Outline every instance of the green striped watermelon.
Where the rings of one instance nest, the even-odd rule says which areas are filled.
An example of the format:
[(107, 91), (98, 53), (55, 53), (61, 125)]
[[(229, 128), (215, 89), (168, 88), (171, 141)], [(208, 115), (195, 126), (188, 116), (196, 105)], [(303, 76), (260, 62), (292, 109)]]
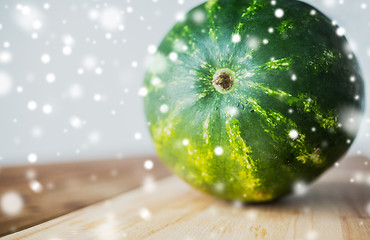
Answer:
[(149, 127), (158, 155), (171, 170), (195, 188), (223, 199), (247, 202), (260, 202), (272, 200), (291, 192), (297, 182), (309, 183), (332, 165), (347, 151), (355, 137), (358, 127), (349, 132), (343, 127), (341, 115), (345, 108), (362, 113), (364, 106), (364, 85), (356, 58), (351, 51), (341, 29), (319, 11), (304, 3), (293, 0), (266, 1), (262, 0), (211, 0), (193, 9), (169, 31), (160, 45), (148, 68), (145, 79), (147, 94), (144, 98), (145, 109)]

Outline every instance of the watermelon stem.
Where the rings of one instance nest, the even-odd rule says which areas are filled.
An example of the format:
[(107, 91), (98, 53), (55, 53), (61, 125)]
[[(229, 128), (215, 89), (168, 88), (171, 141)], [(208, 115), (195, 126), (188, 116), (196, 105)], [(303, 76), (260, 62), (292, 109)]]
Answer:
[(223, 93), (227, 93), (231, 91), (234, 86), (234, 81), (235, 77), (234, 72), (229, 69), (225, 68), (217, 70), (213, 77), (212, 83), (218, 92)]

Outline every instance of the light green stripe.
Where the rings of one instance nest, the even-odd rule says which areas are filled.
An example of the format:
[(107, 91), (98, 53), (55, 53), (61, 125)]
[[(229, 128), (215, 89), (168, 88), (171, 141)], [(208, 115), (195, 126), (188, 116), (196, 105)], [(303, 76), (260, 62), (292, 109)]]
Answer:
[(245, 31), (243, 31), (244, 27), (245, 23), (246, 23), (256, 14), (257, 10), (258, 10), (265, 7), (265, 3), (262, 1), (254, 0), (250, 6), (242, 13), (239, 24), (235, 27), (235, 33), (240, 33)]
[(218, 5), (216, 0), (209, 0), (205, 5), (205, 7), (208, 12), (209, 24), (210, 22), (209, 33), (208, 31), (210, 38), (214, 41), (218, 39), (218, 37), (216, 31), (217, 31), (216, 29), (214, 15), (217, 9), (218, 11), (220, 7), (219, 5)]
[(262, 68), (262, 69), (269, 70), (289, 70), (291, 67), (292, 59), (288, 57), (287, 58), (283, 58), (269, 61), (270, 62), (265, 63), (265, 64)]

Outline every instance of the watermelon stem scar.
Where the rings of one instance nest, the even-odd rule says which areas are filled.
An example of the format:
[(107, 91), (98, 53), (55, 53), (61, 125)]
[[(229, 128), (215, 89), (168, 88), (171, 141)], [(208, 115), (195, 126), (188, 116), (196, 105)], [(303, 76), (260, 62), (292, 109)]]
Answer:
[(226, 93), (230, 92), (233, 88), (234, 87), (235, 75), (233, 71), (227, 68), (224, 68), (217, 70), (213, 77), (212, 83), (218, 92), (223, 93), (223, 94)]

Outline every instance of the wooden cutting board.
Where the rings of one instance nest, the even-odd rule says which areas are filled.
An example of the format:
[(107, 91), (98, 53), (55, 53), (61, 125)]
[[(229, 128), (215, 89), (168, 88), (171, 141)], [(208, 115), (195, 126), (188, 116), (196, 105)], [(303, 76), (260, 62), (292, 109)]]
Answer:
[(243, 205), (239, 203), (231, 203), (222, 201), (194, 190), (174, 175), (156, 181), (149, 180), (141, 186), (116, 196), (26, 229), (6, 236), (2, 239), (45, 239), (49, 240), (80, 239), (193, 239), (236, 239), (309, 240), (318, 239), (339, 240), (343, 239), (364, 240), (370, 240), (370, 171), (368, 165), (368, 159), (358, 157), (346, 159), (338, 167), (334, 167), (310, 187), (305, 195), (299, 196), (291, 196), (274, 203), (255, 205)]
[[(131, 190), (140, 186), (149, 179), (159, 179), (171, 175), (158, 160), (156, 157), (140, 157), (117, 160), (107, 160), (37, 165), (30, 165), (0, 169), (0, 201), (5, 194), (12, 192), (17, 192), (24, 203), (24, 207), (17, 215), (4, 215), (0, 208), (0, 236), (24, 229), (57, 217), (81, 208)], [(150, 170), (144, 169), (144, 164), (149, 158), (152, 162), (154, 167)], [(31, 185), (36, 182), (38, 187), (32, 190)]]

